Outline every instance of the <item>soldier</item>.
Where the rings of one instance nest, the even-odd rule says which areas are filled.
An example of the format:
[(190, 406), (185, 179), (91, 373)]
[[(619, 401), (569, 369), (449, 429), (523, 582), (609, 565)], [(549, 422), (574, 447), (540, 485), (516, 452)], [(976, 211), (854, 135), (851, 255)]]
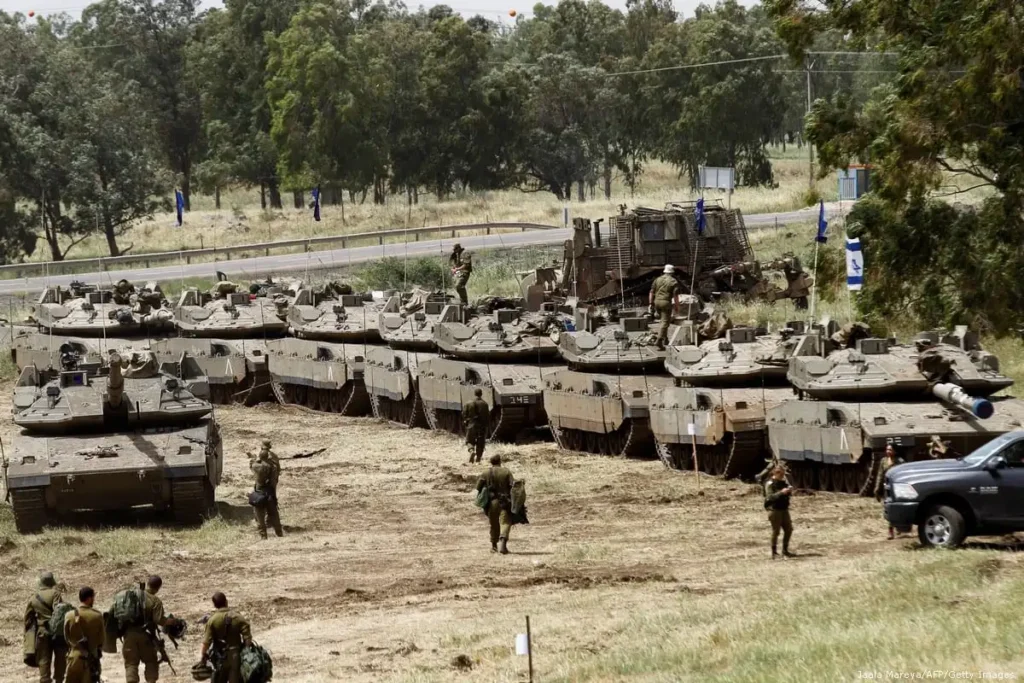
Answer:
[(107, 387), (108, 402), (112, 407), (116, 408), (120, 406), (122, 401), (124, 386), (124, 379), (122, 370), (127, 369), (130, 365), (130, 359), (124, 358), (114, 349), (108, 350), (108, 364), (109, 372), (107, 381), (108, 389)]
[(254, 475), (254, 492), (250, 496), (250, 502), (253, 506), (259, 534), (262, 539), (267, 539), (267, 525), (268, 519), (274, 530), (277, 537), (283, 536), (283, 529), (280, 521), (277, 494), (277, 486), (279, 478), (280, 466), (275, 456), (270, 449), (269, 441), (264, 441), (264, 445), (257, 458), (250, 461), (250, 467)]
[(457, 243), (453, 246), (452, 253), (449, 260), (454, 280), (454, 287), (460, 298), (462, 305), (468, 305), (468, 296), (466, 288), (469, 278), (472, 272), (472, 265), (471, 254), (465, 251), (461, 245)]
[(128, 627), (124, 635), (122, 652), (125, 665), (126, 683), (139, 683), (139, 664), (145, 664), (145, 680), (149, 683), (155, 683), (159, 677), (159, 655), (156, 645), (156, 629), (171, 626), (176, 620), (165, 617), (164, 608), (161, 600), (157, 595), (162, 585), (161, 577), (154, 575), (148, 578), (144, 599), (143, 624)]
[(960, 455), (952, 446), (951, 440), (942, 440), (938, 435), (932, 435), (929, 444), (929, 457), (935, 459), (960, 457)]
[(205, 665), (208, 660), (212, 663), (215, 673), (213, 679), (213, 683), (242, 683), (241, 672), (241, 649), (243, 645), (249, 645), (252, 641), (250, 625), (243, 617), (233, 610), (229, 609), (226, 596), (221, 592), (215, 592), (211, 598), (215, 609), (207, 621), (198, 666)]
[(261, 443), (261, 454), (266, 452), (268, 460), (272, 463), (275, 469), (275, 474), (273, 484), (276, 489), (279, 479), (281, 470), (280, 459), (272, 450), (272, 441), (269, 439), (263, 439)]
[(463, 424), (466, 435), (466, 443), (470, 454), (469, 463), (480, 462), (484, 452), (487, 435), (489, 431), (490, 408), (482, 398), (482, 390), (478, 387), (474, 392), (475, 399), (463, 408)]
[(66, 665), (66, 646), (54, 644), (51, 640), (48, 626), (55, 604), (60, 600), (60, 591), (51, 572), (45, 572), (40, 575), (38, 589), (27, 605), (25, 616), (26, 631), (35, 629), (35, 658), (39, 673), (39, 683), (63, 683)]
[(135, 288), (130, 282), (125, 279), (120, 279), (114, 287), (112, 296), (114, 303), (121, 305), (127, 305), (131, 304), (131, 297), (135, 292)]
[[(880, 460), (875, 482), (874, 494), (877, 501), (882, 501), (884, 493), (884, 483), (886, 474), (894, 465), (902, 463), (904, 461), (897, 457), (895, 450), (891, 443), (886, 446), (884, 457)], [(894, 527), (890, 525), (888, 529), (888, 539), (891, 540), (895, 538), (895, 531)]]
[(679, 301), (679, 285), (674, 275), (674, 266), (669, 264), (664, 267), (664, 273), (656, 279), (652, 285), (649, 296), (649, 304), (651, 312), (657, 315), (660, 321), (660, 325), (657, 340), (657, 346), (659, 350), (664, 350), (668, 339), (668, 329), (672, 319), (678, 313)]
[(765, 484), (764, 491), (765, 497), (764, 504), (772, 530), (772, 559), (778, 558), (777, 543), (780, 529), (783, 533), (783, 556), (788, 558), (794, 556), (789, 550), (789, 544), (793, 529), (789, 509), (792, 489), (787, 481), (784, 467), (775, 467), (772, 472), (772, 479)]
[(490, 528), (490, 536), (492, 551), (508, 554), (507, 543), (511, 527), (511, 492), (514, 481), (512, 474), (507, 468), (501, 466), (502, 462), (500, 455), (495, 455), (490, 458), (491, 468), (477, 480), (476, 491), (478, 492), (485, 486), (489, 488), (490, 496), (487, 512)]
[(91, 587), (82, 587), (79, 592), (80, 607), (67, 613), (64, 624), (64, 636), (69, 648), (66, 678), (66, 683), (100, 683), (102, 647), (105, 639), (105, 628), (102, 614), (93, 608), (95, 593)]

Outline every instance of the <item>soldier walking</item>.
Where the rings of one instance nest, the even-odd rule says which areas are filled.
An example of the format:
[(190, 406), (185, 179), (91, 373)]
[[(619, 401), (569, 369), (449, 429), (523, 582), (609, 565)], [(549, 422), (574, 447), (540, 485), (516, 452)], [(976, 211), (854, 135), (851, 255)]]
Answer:
[(657, 343), (658, 350), (664, 350), (668, 340), (668, 329), (673, 317), (678, 314), (679, 302), (679, 285), (674, 275), (674, 266), (669, 264), (664, 267), (664, 273), (656, 279), (652, 285), (649, 296), (649, 304), (652, 313), (656, 315), (660, 321)]
[(793, 529), (789, 511), (792, 489), (786, 479), (785, 470), (781, 467), (776, 467), (772, 472), (772, 479), (764, 486), (764, 506), (768, 513), (768, 517), (772, 530), (772, 559), (778, 558), (777, 543), (780, 529), (783, 533), (783, 556), (788, 558), (794, 556), (789, 550), (789, 545)]
[(64, 625), (64, 635), (69, 649), (67, 661), (66, 683), (101, 683), (101, 659), (105, 633), (104, 623), (102, 614), (93, 608), (95, 593), (91, 587), (82, 587), (79, 592), (80, 606), (66, 614)]
[(26, 633), (33, 630), (35, 643), (34, 654), (40, 683), (62, 683), (65, 675), (67, 650), (65, 644), (55, 644), (51, 639), (48, 626), (55, 604), (59, 602), (61, 590), (56, 584), (54, 576), (51, 572), (45, 572), (40, 575), (38, 589), (28, 604), (25, 613), (25, 623)]
[[(874, 489), (874, 494), (877, 501), (882, 502), (884, 494), (884, 483), (886, 474), (893, 466), (902, 462), (902, 459), (898, 458), (892, 444), (887, 444), (884, 456), (880, 461)], [(892, 541), (895, 537), (895, 529), (891, 524), (888, 528), (888, 539)]]
[(277, 492), (277, 488), (280, 472), (280, 466), (277, 458), (270, 449), (270, 441), (264, 441), (264, 446), (256, 459), (250, 461), (250, 467), (254, 475), (254, 490), (250, 495), (249, 502), (254, 508), (255, 517), (259, 534), (262, 539), (267, 539), (267, 525), (268, 521), (274, 529), (276, 536), (283, 537), (283, 530), (279, 515)]
[(465, 251), (461, 245), (456, 243), (453, 247), (449, 260), (454, 280), (454, 286), (457, 293), (463, 306), (468, 306), (468, 296), (466, 288), (469, 278), (472, 272), (472, 261), (471, 254)]
[(126, 683), (140, 683), (139, 670), (140, 663), (144, 665), (145, 679), (147, 683), (157, 683), (159, 676), (159, 653), (156, 645), (157, 629), (170, 626), (177, 621), (166, 617), (161, 599), (157, 595), (162, 585), (161, 577), (154, 575), (148, 578), (144, 596), (143, 623), (129, 626), (124, 634), (122, 653), (125, 665)]
[(215, 609), (207, 621), (199, 661), (194, 668), (205, 667), (208, 661), (212, 664), (214, 670), (213, 683), (242, 683), (241, 672), (241, 648), (252, 643), (250, 624), (246, 619), (228, 607), (228, 602), (224, 593), (218, 591), (212, 595), (212, 602)]
[(463, 424), (466, 436), (466, 442), (469, 453), (469, 463), (480, 462), (485, 449), (486, 439), (489, 432), (490, 409), (488, 405), (482, 398), (483, 391), (478, 387), (474, 392), (475, 399), (463, 408)]
[(491, 551), (503, 554), (508, 554), (507, 543), (511, 527), (511, 493), (514, 482), (513, 476), (507, 468), (503, 467), (500, 455), (495, 455), (490, 458), (491, 466), (487, 472), (480, 476), (475, 487), (478, 493), (485, 485), (490, 493), (490, 499), (487, 510), (490, 529)]

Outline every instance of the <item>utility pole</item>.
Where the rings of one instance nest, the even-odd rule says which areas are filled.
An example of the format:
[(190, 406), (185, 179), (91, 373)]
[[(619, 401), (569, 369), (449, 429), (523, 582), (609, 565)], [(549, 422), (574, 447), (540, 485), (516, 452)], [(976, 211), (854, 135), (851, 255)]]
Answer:
[[(809, 57), (805, 57), (805, 66), (807, 86), (807, 95), (805, 119), (805, 130), (806, 132), (807, 120), (811, 110), (812, 97), (811, 93), (812, 89), (811, 70), (814, 64)], [(814, 150), (813, 145), (809, 141), (805, 139), (808, 148), (809, 164), (809, 188), (814, 188), (815, 183), (814, 168)]]

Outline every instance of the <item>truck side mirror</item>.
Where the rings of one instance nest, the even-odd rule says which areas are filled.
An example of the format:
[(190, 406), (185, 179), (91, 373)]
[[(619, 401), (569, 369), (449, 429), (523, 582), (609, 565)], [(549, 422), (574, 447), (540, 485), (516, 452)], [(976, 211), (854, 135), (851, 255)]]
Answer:
[(1003, 456), (996, 456), (991, 459), (985, 464), (984, 469), (990, 472), (994, 473), (998, 470), (1004, 469), (1008, 466), (1006, 460)]

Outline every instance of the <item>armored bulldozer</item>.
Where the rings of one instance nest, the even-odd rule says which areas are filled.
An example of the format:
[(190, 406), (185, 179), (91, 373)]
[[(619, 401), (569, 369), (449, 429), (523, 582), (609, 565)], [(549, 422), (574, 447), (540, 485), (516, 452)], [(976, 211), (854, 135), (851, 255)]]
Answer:
[(497, 363), (485, 364), (438, 358), (421, 362), (418, 367), (418, 388), (428, 423), (432, 429), (464, 434), (462, 419), (463, 407), (474, 400), (474, 391), (479, 388), (491, 411), (489, 440), (513, 442), (520, 433), (548, 425), (542, 399), (544, 378), (563, 368), (559, 366), (513, 365)]
[(191, 337), (240, 338), (262, 338), (282, 336), (286, 333), (288, 326), (275, 302), (268, 297), (257, 297), (246, 292), (237, 291), (237, 287), (233, 282), (221, 281), (208, 292), (192, 287), (182, 292), (174, 312), (176, 326), (181, 336)]
[(83, 363), (57, 369), (24, 368), (15, 387), (13, 414), (15, 424), (23, 430), (15, 439), (5, 471), (7, 489), (10, 493), (18, 532), (35, 533), (56, 517), (75, 511), (126, 511), (142, 505), (170, 511), (178, 522), (196, 524), (213, 512), (215, 487), (221, 482), (222, 444), (210, 403), (200, 397), (208, 392), (198, 367), (186, 354), (176, 362), (158, 366), (154, 355), (142, 352), (124, 359), (112, 353), (109, 364)]
[(629, 457), (655, 457), (654, 436), (650, 430), (648, 403), (652, 392), (672, 386), (671, 378), (648, 376), (619, 376), (581, 373), (569, 370), (562, 370), (546, 376), (544, 382), (543, 402), (553, 436), (560, 449), (608, 455), (621, 455)]
[(692, 386), (755, 386), (763, 384), (777, 385), (785, 383), (788, 369), (788, 359), (796, 343), (795, 336), (804, 334), (803, 322), (791, 322), (779, 333), (770, 335), (751, 327), (739, 327), (727, 329), (725, 338), (709, 340), (698, 346), (674, 343), (670, 345), (665, 358), (665, 367), (671, 375)]
[(298, 406), (321, 412), (330, 412), (348, 416), (365, 416), (371, 413), (370, 400), (364, 384), (364, 344), (340, 344), (288, 338), (267, 341), (268, 366), (274, 393), (281, 404)]
[(41, 329), (56, 334), (96, 337), (128, 337), (159, 334), (173, 330), (173, 312), (167, 309), (165, 301), (158, 285), (150, 282), (138, 292), (122, 280), (119, 287), (103, 288), (74, 281), (68, 290), (58, 286), (45, 288), (34, 310), (34, 318)]
[[(596, 319), (587, 310), (577, 309), (576, 318), (576, 330), (563, 332), (559, 335), (558, 353), (571, 369), (586, 372), (604, 372), (634, 374), (647, 372), (658, 374), (663, 373), (666, 351), (657, 347), (657, 325), (652, 323), (650, 318), (635, 310), (633, 316), (616, 317), (612, 322)], [(669, 332), (669, 344), (695, 344), (696, 334), (691, 321), (685, 320), (671, 326)]]
[(499, 309), (486, 316), (468, 318), (466, 309), (456, 303), (446, 306), (434, 328), (434, 339), (441, 355), (452, 357), (463, 360), (508, 363), (521, 362), (539, 364), (551, 361), (557, 354), (556, 335), (563, 331), (571, 320), (567, 314), (556, 312), (552, 306), (538, 313), (527, 313), (520, 309)]
[(392, 348), (422, 351), (430, 351), (436, 347), (433, 335), (434, 326), (440, 319), (445, 306), (451, 303), (453, 297), (440, 293), (432, 293), (418, 290), (405, 302), (397, 295), (390, 297), (379, 314), (379, 330), (382, 339)]
[(150, 342), (149, 347), (161, 362), (174, 362), (186, 353), (196, 362), (209, 381), (211, 402), (218, 404), (243, 404), (249, 406), (274, 399), (269, 375), (266, 342), (260, 339), (220, 339), (179, 337)]
[(333, 342), (356, 343), (375, 343), (381, 340), (379, 316), (391, 294), (375, 297), (371, 294), (354, 293), (350, 287), (340, 284), (330, 284), (321, 288), (304, 288), (299, 291), (288, 313), (287, 319), (292, 334), (299, 338)]
[(377, 347), (367, 347), (364, 368), (364, 383), (369, 396), (374, 417), (402, 427), (429, 428), (419, 390), (419, 364), (437, 358), (434, 353)]

